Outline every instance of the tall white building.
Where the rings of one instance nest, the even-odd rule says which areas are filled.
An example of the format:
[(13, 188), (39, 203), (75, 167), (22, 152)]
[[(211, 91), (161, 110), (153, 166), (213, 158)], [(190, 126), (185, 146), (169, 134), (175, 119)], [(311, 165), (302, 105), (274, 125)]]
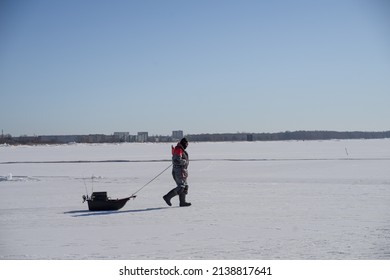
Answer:
[(183, 138), (184, 136), (184, 134), (182, 130), (176, 130), (178, 131), (173, 131), (172, 134), (172, 138), (175, 140), (179, 140)]

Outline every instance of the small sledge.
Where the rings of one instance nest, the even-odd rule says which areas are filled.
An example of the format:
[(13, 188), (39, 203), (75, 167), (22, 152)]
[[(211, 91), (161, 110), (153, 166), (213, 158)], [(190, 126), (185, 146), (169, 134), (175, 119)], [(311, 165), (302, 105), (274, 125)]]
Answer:
[(112, 199), (107, 196), (107, 192), (92, 192), (91, 198), (88, 195), (87, 187), (86, 186), (87, 195), (82, 195), (83, 203), (87, 200), (89, 211), (105, 211), (118, 210), (122, 208), (131, 198), (136, 198), (136, 194), (152, 182), (172, 166), (172, 163), (170, 165), (139, 189), (130, 196), (125, 198), (117, 199)]
[(107, 192), (93, 192), (91, 196), (91, 197), (83, 195), (83, 204), (86, 200), (87, 201), (89, 210), (92, 211), (101, 211), (118, 210), (122, 208), (131, 198), (135, 198), (137, 196), (133, 195), (129, 197), (118, 199), (112, 199), (107, 196)]

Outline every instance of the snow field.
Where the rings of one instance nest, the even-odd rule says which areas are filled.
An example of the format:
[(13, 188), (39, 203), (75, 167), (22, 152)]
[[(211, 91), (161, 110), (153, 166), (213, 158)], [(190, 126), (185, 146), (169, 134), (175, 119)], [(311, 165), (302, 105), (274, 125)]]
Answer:
[(377, 140), (254, 142), (218, 143), (190, 143), (188, 150), (190, 155), (189, 178), (190, 189), (187, 198), (193, 205), (187, 208), (178, 208), (178, 197), (173, 198), (173, 207), (166, 206), (161, 196), (174, 187), (170, 169), (141, 191), (136, 199), (130, 201), (119, 211), (89, 212), (80, 197), (88, 191), (107, 191), (112, 198), (128, 196), (136, 191), (170, 164), (170, 144), (125, 144), (37, 146), (0, 146), (0, 259), (234, 259), (390, 259), (390, 139)]

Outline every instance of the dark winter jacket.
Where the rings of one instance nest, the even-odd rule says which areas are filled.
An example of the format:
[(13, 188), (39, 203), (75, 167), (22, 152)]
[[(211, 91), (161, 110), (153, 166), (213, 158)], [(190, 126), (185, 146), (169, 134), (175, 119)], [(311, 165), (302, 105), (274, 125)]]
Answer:
[(180, 143), (178, 143), (176, 147), (172, 147), (172, 156), (173, 170), (177, 175), (181, 175), (185, 180), (188, 176), (188, 172), (187, 170), (189, 163), (189, 158), (188, 154)]

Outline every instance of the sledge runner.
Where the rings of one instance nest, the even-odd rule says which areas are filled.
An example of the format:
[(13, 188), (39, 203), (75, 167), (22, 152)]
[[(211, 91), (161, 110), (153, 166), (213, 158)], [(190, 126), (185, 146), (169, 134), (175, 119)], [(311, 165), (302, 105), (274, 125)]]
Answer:
[(169, 206), (172, 206), (171, 199), (177, 195), (179, 195), (180, 208), (181, 207), (191, 206), (191, 203), (186, 202), (186, 196), (188, 193), (188, 189), (189, 187), (187, 183), (189, 159), (188, 153), (185, 151), (188, 146), (188, 141), (186, 138), (182, 138), (178, 144), (174, 148), (172, 145), (172, 162), (173, 166), (172, 171), (172, 175), (177, 185), (177, 186), (165, 195), (162, 197)]

